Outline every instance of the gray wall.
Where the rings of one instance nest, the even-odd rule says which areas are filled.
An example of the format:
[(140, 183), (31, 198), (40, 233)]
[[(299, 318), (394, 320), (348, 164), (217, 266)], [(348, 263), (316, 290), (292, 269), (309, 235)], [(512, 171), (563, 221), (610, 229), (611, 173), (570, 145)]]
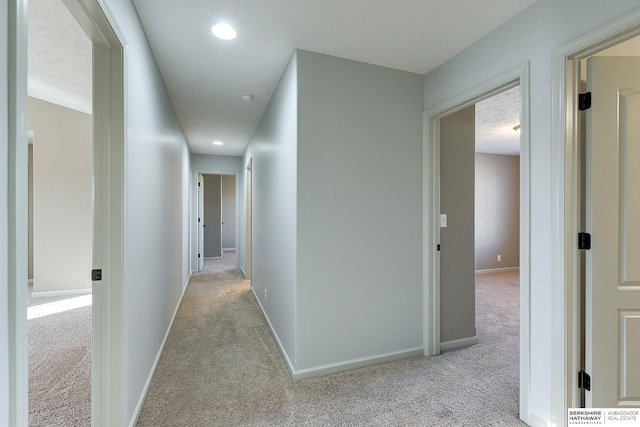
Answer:
[(440, 213), (447, 214), (448, 226), (440, 229), (440, 241), (441, 245), (440, 260), (440, 341), (444, 342), (473, 337), (476, 335), (475, 326), (475, 272), (474, 217), (475, 105), (440, 119)]
[(204, 258), (222, 257), (221, 246), (221, 176), (207, 174), (202, 176), (204, 177), (204, 225), (206, 226), (204, 232)]
[[(15, 378), (15, 373), (11, 371), (10, 355), (15, 356), (16, 350), (13, 345), (14, 341), (11, 337), (15, 335), (15, 331), (10, 327), (13, 323), (9, 323), (9, 315), (15, 307), (15, 303), (9, 290), (10, 277), (8, 264), (12, 261), (9, 257), (9, 205), (8, 205), (10, 185), (8, 173), (1, 173), (0, 178), (0, 349), (0, 378), (7, 379), (0, 381), (0, 425), (11, 425), (10, 413), (16, 402), (10, 398), (10, 388), (12, 383), (9, 378)], [(9, 86), (8, 63), (8, 37), (9, 31), (3, 30), (0, 34), (0, 170), (9, 171), (9, 134), (8, 130), (9, 118), (9, 99), (8, 92)], [(7, 2), (3, 1), (0, 10), (0, 28), (6, 29), (10, 27), (10, 23), (8, 15)], [(27, 342), (24, 337), (21, 342)], [(11, 390), (15, 391), (15, 385)]]
[(547, 421), (554, 422), (552, 415), (552, 372), (560, 368), (552, 364), (552, 331), (562, 326), (553, 324), (549, 309), (554, 305), (553, 290), (562, 287), (565, 283), (556, 283), (552, 274), (552, 199), (554, 192), (551, 179), (552, 151), (552, 100), (557, 94), (552, 91), (552, 53), (554, 49), (628, 13), (640, 8), (640, 0), (618, 0), (612, 3), (595, 0), (572, 1), (540, 0), (532, 6), (428, 74), (424, 82), (424, 107), (430, 108), (526, 62), (530, 63), (530, 151), (531, 192), (530, 197), (531, 239), (530, 243), (531, 277), (530, 297), (532, 305), (530, 314), (532, 355), (529, 368), (531, 374), (530, 393), (532, 397), (530, 404), (531, 422), (537, 425), (547, 425)]
[[(297, 299), (296, 370), (307, 369), (420, 348), (422, 344), (422, 215), (421, 201), (422, 179), (421, 169), (422, 147), (422, 76), (304, 51), (298, 51), (298, 137), (297, 240), (298, 244)], [(257, 182), (259, 164), (254, 162)], [(257, 253), (253, 262), (260, 262)], [(254, 219), (261, 216), (256, 210)]]
[(221, 212), (222, 232), (222, 249), (236, 249), (236, 176), (232, 175), (222, 175), (222, 190), (221, 203), (222, 207)]
[(92, 268), (93, 240), (92, 179), (93, 144), (91, 115), (30, 97), (28, 101), (28, 128), (34, 132), (33, 158), (34, 213), (34, 293), (88, 289), (92, 287), (89, 273)]
[[(520, 157), (514, 156), (476, 153), (475, 160), (475, 226), (476, 270), (519, 267), (519, 194), (519, 165)], [(501, 254), (501, 261), (497, 261), (497, 254)]]
[(132, 2), (128, 0), (105, 0), (127, 42), (125, 52), (127, 105), (125, 159), (126, 196), (124, 210), (125, 222), (124, 321), (125, 335), (124, 350), (125, 424), (129, 425), (138, 405), (142, 403), (144, 387), (151, 375), (153, 366), (189, 276), (189, 253), (190, 153), (170, 99)]
[(28, 277), (29, 280), (33, 280), (34, 276), (33, 262), (34, 254), (33, 218), (33, 145), (29, 143), (28, 152), (28, 163), (29, 161), (28, 170)]
[[(270, 322), (287, 358), (291, 361), (295, 360), (296, 304), (296, 232), (297, 180), (298, 156), (297, 145), (298, 125), (297, 68), (294, 54), (278, 84), (244, 155), (242, 176), (246, 176), (246, 166), (252, 158), (253, 204), (252, 287)], [(245, 234), (243, 223), (242, 240)], [(265, 299), (265, 288), (269, 293)]]

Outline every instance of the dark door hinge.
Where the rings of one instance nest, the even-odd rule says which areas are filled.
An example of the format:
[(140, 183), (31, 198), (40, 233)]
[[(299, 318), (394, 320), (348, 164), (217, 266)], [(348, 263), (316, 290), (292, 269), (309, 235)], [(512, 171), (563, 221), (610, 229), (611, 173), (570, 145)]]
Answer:
[(585, 389), (586, 391), (590, 391), (591, 389), (591, 380), (590, 375), (583, 370), (580, 370), (578, 374), (578, 387), (581, 389)]
[(437, 251), (440, 251), (440, 244), (437, 244)]
[(202, 186), (201, 185), (200, 181), (199, 183), (198, 181), (198, 187)]
[(91, 277), (92, 281), (101, 281), (102, 279), (102, 270), (100, 269), (93, 269), (91, 272)]
[(579, 94), (578, 106), (580, 111), (584, 111), (590, 108), (591, 108), (591, 102), (592, 96), (591, 92), (588, 92), (583, 94)]
[(580, 232), (578, 236), (578, 249), (583, 250), (590, 250), (591, 248), (591, 235), (588, 233), (584, 232)]
[(199, 254), (198, 252), (198, 258), (202, 257), (201, 256), (200, 252)]

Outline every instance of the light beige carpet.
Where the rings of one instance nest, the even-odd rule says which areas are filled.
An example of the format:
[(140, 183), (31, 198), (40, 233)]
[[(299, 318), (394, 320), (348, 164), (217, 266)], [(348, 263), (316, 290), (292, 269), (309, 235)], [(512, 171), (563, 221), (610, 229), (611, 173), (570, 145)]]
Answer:
[(250, 292), (250, 282), (242, 278), (238, 271), (193, 276), (178, 313), (138, 422), (138, 426), (401, 426), (524, 426), (518, 418), (518, 273), (484, 274), (477, 277), (477, 329), (481, 344), (447, 352), (431, 358), (418, 357), (319, 378), (292, 382), (267, 325)]
[[(29, 423), (31, 427), (80, 426), (91, 426), (91, 305), (33, 319), (28, 321), (29, 347)], [(51, 303), (76, 297), (33, 298), (29, 292), (29, 307)]]
[(203, 265), (203, 269), (195, 274), (206, 274), (223, 271), (236, 269), (236, 251), (223, 251), (223, 256), (220, 258), (213, 258), (205, 259)]

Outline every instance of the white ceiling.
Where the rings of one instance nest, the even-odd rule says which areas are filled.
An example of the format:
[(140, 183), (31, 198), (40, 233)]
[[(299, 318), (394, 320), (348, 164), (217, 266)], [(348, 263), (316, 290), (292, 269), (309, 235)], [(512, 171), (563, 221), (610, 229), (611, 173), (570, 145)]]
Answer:
[(476, 132), (476, 152), (485, 153), (507, 155), (519, 155), (520, 151), (520, 132), (515, 131), (514, 127), (520, 124), (519, 112), (520, 108), (519, 104), (520, 98), (519, 85), (485, 100), (481, 101), (476, 104), (475, 126)]
[[(298, 48), (421, 74), (425, 74), (537, 1), (535, 0), (398, 0), (391, 2), (387, 0), (190, 0), (187, 4), (173, 0), (132, 0), (136, 7), (192, 152), (223, 155), (242, 155), (280, 77), (294, 50)], [(60, 0), (29, 0), (29, 95), (71, 108), (91, 113), (91, 43)], [(477, 104), (477, 132), (481, 151), (511, 154), (514, 148), (503, 148), (516, 136), (511, 124), (517, 115), (517, 91), (500, 95)], [(223, 20), (237, 28), (238, 36), (234, 41), (221, 41), (211, 36), (210, 27)], [(243, 92), (252, 92), (255, 97), (251, 103), (243, 102), (238, 96)], [(223, 140), (226, 144), (220, 147), (212, 144), (213, 139)], [(504, 131), (509, 125), (514, 136)]]
[[(238, 155), (242, 154), (294, 49), (298, 48), (421, 74), (425, 74), (531, 5), (535, 0), (294, 0), (191, 0), (185, 3), (173, 0), (132, 0), (137, 9), (192, 152), (205, 154)], [(238, 36), (234, 41), (222, 41), (214, 38), (210, 31), (211, 25), (224, 21), (237, 28)], [(243, 91), (255, 94), (254, 101), (247, 103), (240, 100), (239, 96)], [(226, 143), (218, 148), (211, 143), (216, 138)]]
[(92, 43), (60, 0), (29, 0), (28, 9), (28, 92), (30, 96), (90, 114), (92, 109)]

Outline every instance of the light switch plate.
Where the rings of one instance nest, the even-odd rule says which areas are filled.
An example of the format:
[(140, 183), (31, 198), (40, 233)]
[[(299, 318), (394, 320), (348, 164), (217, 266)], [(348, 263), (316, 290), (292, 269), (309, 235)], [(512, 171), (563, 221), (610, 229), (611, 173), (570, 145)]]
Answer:
[(440, 227), (442, 228), (446, 228), (447, 226), (447, 214), (440, 214)]

